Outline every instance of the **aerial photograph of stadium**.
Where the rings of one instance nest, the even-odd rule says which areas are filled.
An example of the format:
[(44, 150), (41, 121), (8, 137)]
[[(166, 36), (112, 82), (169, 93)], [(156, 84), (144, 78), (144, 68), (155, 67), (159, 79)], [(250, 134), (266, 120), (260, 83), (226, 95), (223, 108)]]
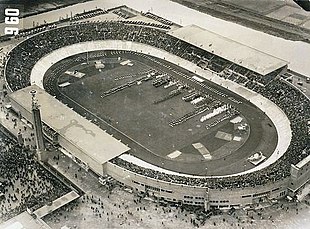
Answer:
[(288, 0), (39, 0), (0, 0), (0, 225), (0, 229), (171, 229), (177, 228), (310, 229), (310, 1)]

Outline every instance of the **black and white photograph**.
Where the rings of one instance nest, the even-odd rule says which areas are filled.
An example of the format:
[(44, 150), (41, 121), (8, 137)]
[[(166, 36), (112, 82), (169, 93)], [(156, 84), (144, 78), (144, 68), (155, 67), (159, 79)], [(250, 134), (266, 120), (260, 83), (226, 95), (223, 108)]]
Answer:
[(0, 229), (246, 229), (310, 229), (310, 0), (0, 0)]

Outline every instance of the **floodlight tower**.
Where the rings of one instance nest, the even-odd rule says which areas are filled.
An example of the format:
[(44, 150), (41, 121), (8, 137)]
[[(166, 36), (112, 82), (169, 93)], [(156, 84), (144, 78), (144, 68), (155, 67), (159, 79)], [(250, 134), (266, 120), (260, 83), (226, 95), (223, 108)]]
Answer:
[(39, 162), (40, 161), (46, 162), (48, 158), (46, 152), (44, 142), (41, 117), (40, 111), (40, 107), (37, 101), (36, 96), (36, 92), (35, 90), (31, 90), (30, 93), (32, 96), (32, 108), (33, 122), (35, 131), (36, 147), (36, 149)]

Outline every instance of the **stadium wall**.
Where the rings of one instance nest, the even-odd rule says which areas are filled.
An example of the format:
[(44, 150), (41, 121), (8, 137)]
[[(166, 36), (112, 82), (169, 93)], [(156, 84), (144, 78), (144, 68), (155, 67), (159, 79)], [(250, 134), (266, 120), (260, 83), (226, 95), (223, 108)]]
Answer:
[(33, 118), (31, 112), (30, 112), (24, 108), (25, 107), (21, 104), (20, 104), (16, 101), (10, 97), (10, 100), (12, 108), (16, 113), (20, 114), (27, 120), (32, 123), (33, 123)]
[(62, 147), (72, 155), (75, 155), (75, 157), (82, 161), (85, 164), (90, 167), (93, 171), (99, 175), (103, 176), (103, 165), (92, 158), (80, 149), (73, 143), (72, 143), (65, 138), (63, 136), (59, 135), (58, 140), (59, 145)]
[[(307, 183), (310, 179), (310, 159), (309, 161), (302, 166), (303, 167), (299, 167), (296, 165), (291, 165), (291, 169), (290, 174), (291, 172), (291, 177), (288, 188), (290, 192), (294, 193), (301, 187)], [(307, 157), (310, 158), (310, 155)]]
[[(184, 195), (191, 195), (191, 194), (204, 199), (206, 194), (206, 188), (196, 187), (176, 184), (154, 179), (147, 176), (144, 176), (122, 168), (112, 163), (108, 162), (105, 166), (105, 172), (106, 172), (115, 179), (127, 186), (132, 187), (135, 191), (144, 192), (148, 191), (151, 196), (155, 196), (159, 198), (164, 198), (165, 200), (177, 202), (177, 201), (181, 201), (184, 199)], [(200, 200), (201, 204), (199, 205), (204, 205), (204, 201)]]
[(202, 69), (195, 64), (163, 50), (151, 46), (136, 42), (116, 40), (104, 40), (98, 41), (83, 42), (60, 48), (50, 53), (39, 60), (33, 68), (30, 76), (31, 84), (36, 84), (43, 89), (43, 77), (47, 70), (55, 63), (67, 57), (81, 53), (93, 51), (108, 50), (123, 50), (132, 51), (145, 54), (159, 58), (164, 59), (169, 62), (176, 64), (204, 78), (232, 91), (246, 99), (263, 111), (271, 120), (275, 126), (278, 134), (278, 141), (277, 146), (272, 155), (265, 161), (258, 166), (251, 169), (234, 175), (241, 175), (259, 170), (273, 163), (285, 153), (291, 141), (292, 134), (289, 120), (283, 111), (275, 104), (263, 96), (236, 83), (222, 78), (215, 73)]
[(176, 202), (190, 205), (203, 206), (207, 209), (214, 207), (224, 209), (235, 208), (239, 208), (258, 203), (262, 201), (282, 198), (287, 194), (287, 187), (289, 178), (273, 183), (265, 185), (259, 185), (254, 187), (248, 188), (220, 189), (210, 189), (206, 187), (192, 186), (178, 184), (155, 179), (132, 172), (109, 162), (104, 165), (105, 172), (123, 184), (132, 188), (136, 192), (141, 192), (145, 193), (147, 191), (149, 195), (171, 202)]
[(255, 204), (262, 202), (266, 202), (266, 200), (270, 200), (283, 198), (287, 193), (287, 187), (289, 179), (290, 178), (286, 178), (286, 179), (278, 181), (274, 183), (269, 183), (265, 185), (258, 185), (254, 187), (245, 188), (225, 189), (213, 189), (209, 191), (210, 205), (215, 207), (222, 208), (230, 207), (239, 208)]

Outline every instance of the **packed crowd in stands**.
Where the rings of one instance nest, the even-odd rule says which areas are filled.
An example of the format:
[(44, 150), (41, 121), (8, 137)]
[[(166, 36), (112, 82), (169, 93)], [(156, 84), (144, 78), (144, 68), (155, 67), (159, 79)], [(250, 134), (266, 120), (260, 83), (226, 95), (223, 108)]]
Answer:
[[(188, 185), (205, 186), (212, 188), (222, 188), (253, 187), (282, 179), (290, 176), (290, 165), (295, 164), (310, 154), (306, 125), (302, 120), (308, 120), (310, 115), (310, 101), (296, 89), (294, 89), (279, 79), (275, 79), (280, 70), (272, 73), (268, 77), (268, 82), (256, 73), (246, 71), (241, 67), (213, 54), (196, 47), (174, 37), (160, 30), (153, 28), (126, 24), (118, 22), (101, 22), (99, 23), (90, 23), (74, 25), (51, 30), (30, 38), (19, 45), (9, 54), (9, 59), (6, 66), (6, 75), (8, 84), (13, 91), (23, 88), (30, 85), (30, 76), (31, 70), (36, 62), (45, 55), (58, 48), (76, 43), (88, 41), (109, 39), (130, 41), (142, 43), (159, 48), (192, 62), (203, 68), (206, 68), (217, 73), (221, 73), (228, 68), (233, 69), (238, 78), (242, 77), (251, 82), (251, 88), (269, 99), (279, 106), (287, 115), (290, 121), (293, 134), (291, 143), (287, 151), (279, 160), (268, 167), (259, 171), (241, 176), (222, 179), (208, 179), (204, 178), (200, 179), (169, 175), (149, 169), (146, 169), (117, 158), (111, 161), (114, 163), (132, 171), (155, 178)], [(246, 82), (241, 80), (243, 84)]]
[(2, 186), (2, 195), (5, 197), (0, 199), (0, 216), (1, 220), (6, 220), (17, 214), (18, 214), (24, 211), (28, 208), (33, 210), (38, 208), (59, 197), (71, 190), (68, 188), (49, 173), (35, 160), (30, 150), (23, 148), (13, 139), (6, 137), (1, 133), (0, 140), (0, 175)]
[(50, 24), (46, 25), (41, 25), (33, 28), (21, 30), (17, 36), (15, 37), (18, 38), (25, 37), (33, 35), (37, 33), (42, 32), (46, 30), (53, 29), (57, 27), (57, 25), (55, 24)]

